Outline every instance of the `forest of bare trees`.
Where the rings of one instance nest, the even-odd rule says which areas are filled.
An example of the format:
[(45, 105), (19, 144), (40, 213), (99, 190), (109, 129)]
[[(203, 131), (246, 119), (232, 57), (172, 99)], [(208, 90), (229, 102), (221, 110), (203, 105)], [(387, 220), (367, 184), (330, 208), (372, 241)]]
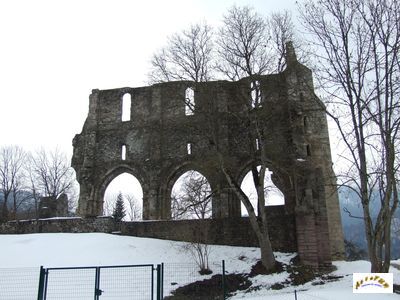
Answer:
[(28, 152), (18, 146), (4, 146), (0, 148), (0, 185), (1, 221), (16, 220), (23, 218), (39, 218), (39, 202), (42, 197), (50, 197), (57, 199), (63, 194), (69, 195), (68, 208), (70, 212), (74, 210), (76, 203), (78, 194), (75, 178), (75, 174), (68, 161), (66, 155), (57, 149), (53, 151), (47, 151), (43, 149), (33, 152)]

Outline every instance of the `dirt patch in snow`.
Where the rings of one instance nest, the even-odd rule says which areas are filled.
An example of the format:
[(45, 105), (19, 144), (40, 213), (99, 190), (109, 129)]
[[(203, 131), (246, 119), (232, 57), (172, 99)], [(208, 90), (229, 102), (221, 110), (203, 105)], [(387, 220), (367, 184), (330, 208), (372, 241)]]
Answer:
[[(327, 268), (326, 270), (318, 271), (313, 268), (302, 265), (294, 258), (289, 265), (277, 262), (276, 268), (273, 272), (269, 272), (265, 269), (260, 261), (253, 265), (249, 274), (227, 274), (225, 277), (225, 291), (227, 296), (232, 295), (237, 291), (244, 290), (251, 292), (264, 287), (260, 286), (252, 286), (251, 278), (260, 275), (277, 274), (283, 272), (288, 272), (289, 276), (284, 281), (276, 283), (269, 287), (274, 290), (282, 289), (292, 285), (296, 286), (304, 284), (311, 281), (313, 285), (322, 285), (329, 282), (338, 280), (344, 276), (336, 276), (329, 274), (334, 268)], [(173, 291), (171, 296), (164, 298), (170, 300), (182, 300), (187, 299), (200, 300), (223, 299), (222, 275), (215, 275), (208, 279), (194, 282), (184, 286), (180, 287)]]
[[(183, 300), (187, 299), (196, 300), (208, 300), (213, 299), (215, 300), (224, 299), (222, 284), (222, 275), (214, 275), (209, 279), (194, 282), (185, 286), (180, 287), (172, 292), (172, 295), (164, 298), (170, 300)], [(251, 282), (248, 280), (247, 275), (239, 274), (229, 274), (225, 276), (225, 290), (227, 295), (239, 290), (246, 290), (251, 286)]]
[(259, 261), (254, 265), (252, 266), (251, 271), (249, 274), (250, 277), (254, 277), (258, 275), (267, 275), (276, 273), (280, 273), (284, 271), (284, 265), (281, 263), (277, 261), (275, 266), (275, 270), (271, 271), (269, 271), (263, 266), (261, 261)]

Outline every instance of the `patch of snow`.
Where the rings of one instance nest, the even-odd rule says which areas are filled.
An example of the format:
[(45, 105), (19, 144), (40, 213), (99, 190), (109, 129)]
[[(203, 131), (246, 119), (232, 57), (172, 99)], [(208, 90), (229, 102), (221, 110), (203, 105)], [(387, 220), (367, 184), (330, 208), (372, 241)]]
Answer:
[[(197, 280), (203, 280), (221, 272), (221, 261), (225, 260), (227, 274), (236, 273), (249, 273), (252, 265), (256, 263), (260, 256), (259, 249), (254, 247), (211, 246), (210, 264), (214, 274), (204, 276), (199, 276), (198, 269), (189, 253), (182, 248), (187, 243), (145, 238), (141, 238), (99, 233), (50, 233), (46, 234), (0, 235), (1, 254), (0, 261), (0, 281), (8, 278), (14, 282), (12, 289), (18, 290), (17, 285), (24, 284), (13, 279), (18, 270), (28, 270), (37, 277), (39, 266), (50, 267), (101, 266), (165, 263), (164, 285), (165, 296), (178, 287)], [(286, 272), (269, 275), (260, 275), (250, 278), (254, 286), (260, 287), (251, 292), (241, 291), (229, 299), (253, 299), (290, 300), (294, 299), (294, 290), (298, 291), (297, 300), (320, 300), (357, 299), (370, 300), (377, 299), (376, 295), (368, 294), (361, 295), (352, 293), (352, 274), (369, 272), (370, 263), (366, 261), (347, 262), (343, 261), (337, 261), (333, 263), (338, 269), (331, 274), (344, 277), (336, 281), (327, 282), (322, 285), (316, 285), (320, 279), (298, 286), (288, 286), (280, 290), (270, 290), (271, 286), (276, 283), (284, 282), (290, 275)], [(288, 265), (295, 254), (282, 253), (276, 252), (275, 255), (278, 261)], [(393, 267), (389, 270), (394, 274), (394, 283), (400, 284), (400, 270)], [(394, 299), (399, 299), (399, 295), (393, 294), (379, 294), (379, 300)], [(32, 281), (32, 289), (37, 289), (37, 283), (35, 277)], [(400, 260), (393, 262), (399, 264)]]

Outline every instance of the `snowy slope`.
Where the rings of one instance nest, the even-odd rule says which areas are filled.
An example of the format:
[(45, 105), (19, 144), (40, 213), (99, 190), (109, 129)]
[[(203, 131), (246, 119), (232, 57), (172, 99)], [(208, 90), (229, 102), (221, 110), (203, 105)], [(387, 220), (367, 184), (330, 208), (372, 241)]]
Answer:
[[(190, 263), (194, 261), (189, 253), (181, 248), (186, 243), (155, 239), (131, 237), (99, 233), (49, 233), (47, 234), (5, 235), (0, 235), (0, 267), (33, 267), (94, 266), (136, 264), (155, 264), (163, 262), (182, 263)], [(212, 246), (210, 261), (220, 262), (225, 258), (227, 266), (231, 266), (231, 271), (242, 272), (247, 270), (250, 263), (238, 260), (239, 256), (244, 255), (249, 258), (250, 262), (255, 262), (259, 254), (258, 248), (220, 246)]]
[[(176, 264), (176, 266), (193, 265), (193, 260), (190, 254), (182, 249), (184, 243), (153, 239), (119, 236), (99, 233), (77, 234), (57, 234), (2, 235), (0, 235), (0, 275), (3, 268), (49, 267), (142, 264), (155, 264), (163, 262), (167, 264)], [(268, 289), (272, 284), (284, 281), (288, 274), (284, 272), (280, 274), (268, 275), (259, 275), (251, 279), (254, 285), (259, 285), (260, 289), (251, 293), (239, 292), (231, 299), (262, 299), (285, 300), (294, 299), (293, 293), (296, 288), (298, 292), (298, 299), (328, 299), (341, 300), (362, 298), (363, 300), (378, 299), (375, 295), (362, 295), (352, 294), (352, 272), (369, 272), (369, 263), (364, 261), (356, 262), (335, 262), (335, 266), (339, 269), (333, 274), (344, 276), (341, 280), (320, 285), (314, 285), (310, 283), (295, 287), (291, 286), (275, 291)], [(210, 261), (216, 262), (214, 273), (220, 273), (220, 262), (225, 259), (227, 273), (242, 272), (248, 273), (259, 256), (258, 248), (218, 246), (212, 246)], [(287, 264), (294, 254), (276, 253), (277, 259)], [(400, 284), (400, 271), (392, 267), (395, 283)], [(379, 295), (379, 299), (400, 299), (399, 295), (389, 295)], [(193, 275), (192, 280), (210, 278)], [(166, 275), (165, 286), (169, 287), (169, 280)], [(178, 282), (179, 286), (188, 282)], [(196, 270), (195, 265), (191, 269)]]

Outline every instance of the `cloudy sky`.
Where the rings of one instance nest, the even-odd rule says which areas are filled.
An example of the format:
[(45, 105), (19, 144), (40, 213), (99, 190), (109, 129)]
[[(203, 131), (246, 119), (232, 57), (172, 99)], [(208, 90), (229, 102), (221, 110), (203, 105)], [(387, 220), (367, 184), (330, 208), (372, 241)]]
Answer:
[(57, 146), (69, 155), (72, 154), (72, 140), (75, 134), (80, 132), (88, 110), (88, 96), (94, 88), (104, 89), (124, 87), (136, 87), (146, 85), (151, 55), (158, 49), (164, 45), (168, 36), (187, 27), (192, 23), (205, 20), (212, 25), (217, 25), (228, 8), (234, 4), (252, 6), (260, 13), (266, 15), (273, 11), (295, 8), (294, 0), (244, 0), (230, 1), (202, 0), (135, 1), (116, 0), (112, 1), (98, 0), (16, 0), (0, 2), (0, 33), (1, 37), (0, 58), (0, 145), (18, 144), (29, 150), (39, 147), (52, 148)]

